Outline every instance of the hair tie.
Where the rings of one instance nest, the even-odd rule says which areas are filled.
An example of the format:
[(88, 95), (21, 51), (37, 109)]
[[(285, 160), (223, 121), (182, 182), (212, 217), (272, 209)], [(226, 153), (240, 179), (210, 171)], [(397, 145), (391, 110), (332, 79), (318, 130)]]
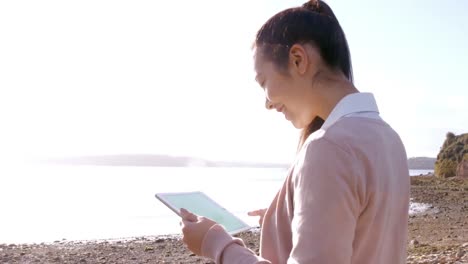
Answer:
[(309, 1), (305, 3), (304, 3), (302, 7), (303, 7), (312, 11), (317, 12), (319, 13), (320, 11), (320, 5), (319, 0), (311, 0)]

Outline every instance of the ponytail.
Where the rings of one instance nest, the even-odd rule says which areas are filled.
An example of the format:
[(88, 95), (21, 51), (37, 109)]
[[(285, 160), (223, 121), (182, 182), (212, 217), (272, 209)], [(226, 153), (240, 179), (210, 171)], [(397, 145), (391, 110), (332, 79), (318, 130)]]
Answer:
[(313, 133), (321, 128), (324, 123), (324, 120), (321, 118), (317, 116), (318, 117), (315, 117), (309, 125), (301, 131), (300, 136), (299, 143), (297, 148), (297, 152), (299, 152), (300, 151), (308, 136), (309, 136)]

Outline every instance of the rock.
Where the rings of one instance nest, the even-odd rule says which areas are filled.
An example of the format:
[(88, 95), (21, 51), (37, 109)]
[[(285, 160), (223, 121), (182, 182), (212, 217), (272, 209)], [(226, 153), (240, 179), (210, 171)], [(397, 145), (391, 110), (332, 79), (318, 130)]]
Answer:
[(418, 246), (419, 245), (419, 241), (415, 239), (410, 241), (410, 246), (413, 247), (413, 248)]
[(468, 160), (461, 160), (463, 161), (459, 163), (457, 167), (456, 174), (457, 177), (468, 179)]
[(150, 246), (146, 246), (144, 250), (144, 251), (148, 252), (149, 251), (154, 251), (154, 248)]
[(465, 255), (465, 251), (462, 249), (461, 249), (457, 252), (456, 257), (457, 258), (461, 258)]

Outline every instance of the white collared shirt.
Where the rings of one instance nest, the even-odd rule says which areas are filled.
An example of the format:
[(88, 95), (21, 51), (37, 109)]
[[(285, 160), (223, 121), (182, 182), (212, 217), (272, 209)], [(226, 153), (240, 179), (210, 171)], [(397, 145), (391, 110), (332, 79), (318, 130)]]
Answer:
[(320, 138), (325, 134), (326, 130), (342, 118), (349, 117), (359, 117), (377, 119), (382, 120), (379, 114), (378, 108), (376, 102), (372, 93), (352, 93), (342, 98), (337, 104), (327, 118), (321, 128), (309, 135), (305, 142), (304, 146), (311, 141)]
[(377, 119), (381, 119), (380, 117), (378, 108), (376, 102), (372, 93), (354, 93), (346, 96), (342, 98), (334, 108), (322, 126), (321, 129), (325, 130), (337, 122), (340, 118), (345, 117), (363, 117)]

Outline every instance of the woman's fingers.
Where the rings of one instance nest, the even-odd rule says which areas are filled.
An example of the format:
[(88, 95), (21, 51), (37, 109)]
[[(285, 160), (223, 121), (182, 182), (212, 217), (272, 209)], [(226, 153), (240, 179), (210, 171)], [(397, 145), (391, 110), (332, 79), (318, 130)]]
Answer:
[(263, 220), (266, 210), (268, 209), (258, 209), (260, 210), (256, 210), (248, 212), (248, 215), (251, 216), (258, 216), (260, 217), (258, 222), (261, 227), (262, 225)]
[(183, 220), (190, 222), (197, 222), (198, 220), (198, 216), (194, 214), (183, 208), (180, 209), (180, 214)]
[(262, 216), (264, 213), (264, 209), (258, 209), (260, 210), (256, 210), (248, 212), (248, 215), (251, 216)]
[(183, 235), (182, 241), (187, 245), (188, 249), (195, 253), (197, 255), (201, 255), (201, 246), (204, 238), (206, 234), (211, 227), (217, 223), (212, 220), (202, 216), (198, 216), (192, 213), (185, 209), (180, 209), (181, 221), (181, 227)]
[(267, 209), (259, 209), (257, 210), (256, 210), (248, 212), (248, 215), (251, 216), (260, 216), (262, 217), (265, 213)]

